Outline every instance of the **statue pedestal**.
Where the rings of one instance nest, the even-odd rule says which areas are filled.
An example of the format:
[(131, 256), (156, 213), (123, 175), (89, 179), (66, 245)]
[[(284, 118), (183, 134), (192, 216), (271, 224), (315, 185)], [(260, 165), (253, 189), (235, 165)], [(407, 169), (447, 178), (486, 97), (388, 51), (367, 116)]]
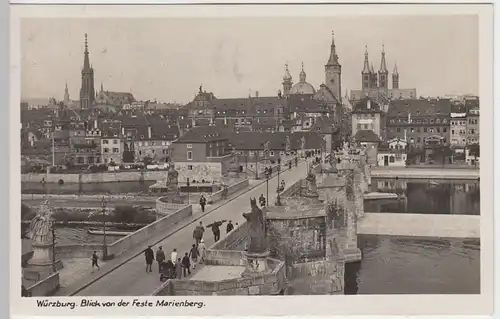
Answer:
[(33, 242), (32, 246), (33, 250), (33, 256), (27, 263), (27, 270), (30, 272), (34, 272), (39, 273), (41, 278), (43, 278), (54, 272), (54, 270), (57, 271), (63, 268), (62, 260), (55, 260), (55, 262), (52, 260), (53, 256), (53, 250), (52, 243), (48, 242), (46, 243), (41, 243)]
[(243, 252), (246, 257), (246, 265), (245, 263), (246, 268), (242, 275), (244, 277), (248, 277), (261, 275), (266, 272), (270, 271), (268, 263), (266, 258), (270, 256), (270, 251), (266, 250), (265, 252), (261, 253), (253, 253)]

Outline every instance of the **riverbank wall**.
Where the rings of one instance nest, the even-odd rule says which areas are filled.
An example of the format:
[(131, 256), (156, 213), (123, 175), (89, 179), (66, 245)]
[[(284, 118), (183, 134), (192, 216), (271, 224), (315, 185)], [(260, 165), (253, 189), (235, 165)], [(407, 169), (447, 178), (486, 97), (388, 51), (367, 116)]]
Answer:
[(454, 168), (427, 168), (429, 167), (421, 168), (395, 168), (375, 167), (371, 167), (371, 178), (390, 178), (413, 179), (438, 179), (455, 180), (455, 179), (462, 180), (478, 180), (480, 177), (480, 170), (472, 168), (467, 169), (465, 168), (460, 169)]

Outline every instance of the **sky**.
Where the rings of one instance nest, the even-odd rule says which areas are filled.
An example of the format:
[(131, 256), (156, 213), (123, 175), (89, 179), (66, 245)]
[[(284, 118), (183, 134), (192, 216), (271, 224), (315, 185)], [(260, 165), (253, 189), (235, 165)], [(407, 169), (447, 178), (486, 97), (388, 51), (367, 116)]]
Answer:
[(104, 90), (133, 93), (137, 100), (157, 100), (163, 102), (187, 103), (193, 99), (200, 86), (220, 98), (248, 97), (258, 91), (260, 96), (275, 96), (280, 89), (286, 62), (289, 66), (294, 83), (298, 82), (302, 61), (307, 75), (306, 81), (318, 88), (324, 81), (324, 66), (328, 60), (333, 30), (337, 52), (342, 69), (342, 91), (359, 89), (366, 45), (376, 72), (380, 67), (380, 53), (384, 44), (388, 69), (391, 73), (396, 62), (398, 67), (401, 88), (416, 88), (419, 96), (443, 96), (447, 94), (479, 94), (479, 68), (478, 17), (474, 15), (426, 16), (400, 16), (324, 17), (172, 18), (91, 18), (87, 19), (61, 18), (24, 18), (21, 23), (21, 95), (23, 99), (55, 97), (62, 100), (66, 81), (72, 99), (79, 99), (84, 47), (84, 34), (88, 33), (88, 43), (96, 90), (103, 84)]

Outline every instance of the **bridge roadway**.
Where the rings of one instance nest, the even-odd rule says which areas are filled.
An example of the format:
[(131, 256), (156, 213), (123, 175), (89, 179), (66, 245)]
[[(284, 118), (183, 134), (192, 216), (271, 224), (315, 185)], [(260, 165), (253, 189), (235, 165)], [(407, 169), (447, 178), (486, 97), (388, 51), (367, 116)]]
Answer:
[[(73, 295), (82, 296), (122, 296), (151, 295), (162, 284), (159, 279), (157, 264), (153, 265), (153, 272), (149, 273), (145, 273), (145, 262), (144, 255), (140, 254), (104, 276), (80, 291)], [(217, 208), (200, 219), (196, 219), (186, 227), (167, 237), (152, 248), (156, 251), (157, 246), (162, 246), (168, 258), (175, 247), (179, 253), (179, 257), (183, 256), (191, 247), (193, 243), (192, 233), (195, 226), (201, 221), (206, 225), (214, 221), (223, 220), (232, 220), (233, 223), (243, 223), (244, 219), (242, 213), (247, 212), (250, 207), (249, 199), (254, 197), (257, 199), (262, 194), (266, 195), (266, 181), (254, 188), (238, 196), (221, 207)], [(298, 166), (284, 172), (280, 176), (280, 180), (284, 179), (288, 185), (306, 176), (307, 165), (306, 162), (301, 162)], [(278, 183), (278, 178), (276, 176), (269, 180), (269, 193), (271, 202), (274, 203), (277, 194), (271, 190), (276, 190)], [(210, 229), (205, 230), (204, 239), (208, 249), (214, 242), (213, 236)], [(193, 214), (197, 217), (201, 215), (199, 209), (199, 205), (195, 205)], [(221, 228), (221, 239), (225, 237), (225, 229), (226, 223)]]

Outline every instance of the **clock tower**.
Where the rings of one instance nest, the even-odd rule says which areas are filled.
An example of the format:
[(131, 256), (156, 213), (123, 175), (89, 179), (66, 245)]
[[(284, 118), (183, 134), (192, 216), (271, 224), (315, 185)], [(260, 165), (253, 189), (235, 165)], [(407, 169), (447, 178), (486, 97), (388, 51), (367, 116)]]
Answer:
[(341, 66), (339, 63), (335, 45), (333, 31), (332, 33), (332, 39), (331, 50), (328, 62), (325, 66), (325, 84), (330, 90), (337, 100), (339, 102), (341, 102)]

